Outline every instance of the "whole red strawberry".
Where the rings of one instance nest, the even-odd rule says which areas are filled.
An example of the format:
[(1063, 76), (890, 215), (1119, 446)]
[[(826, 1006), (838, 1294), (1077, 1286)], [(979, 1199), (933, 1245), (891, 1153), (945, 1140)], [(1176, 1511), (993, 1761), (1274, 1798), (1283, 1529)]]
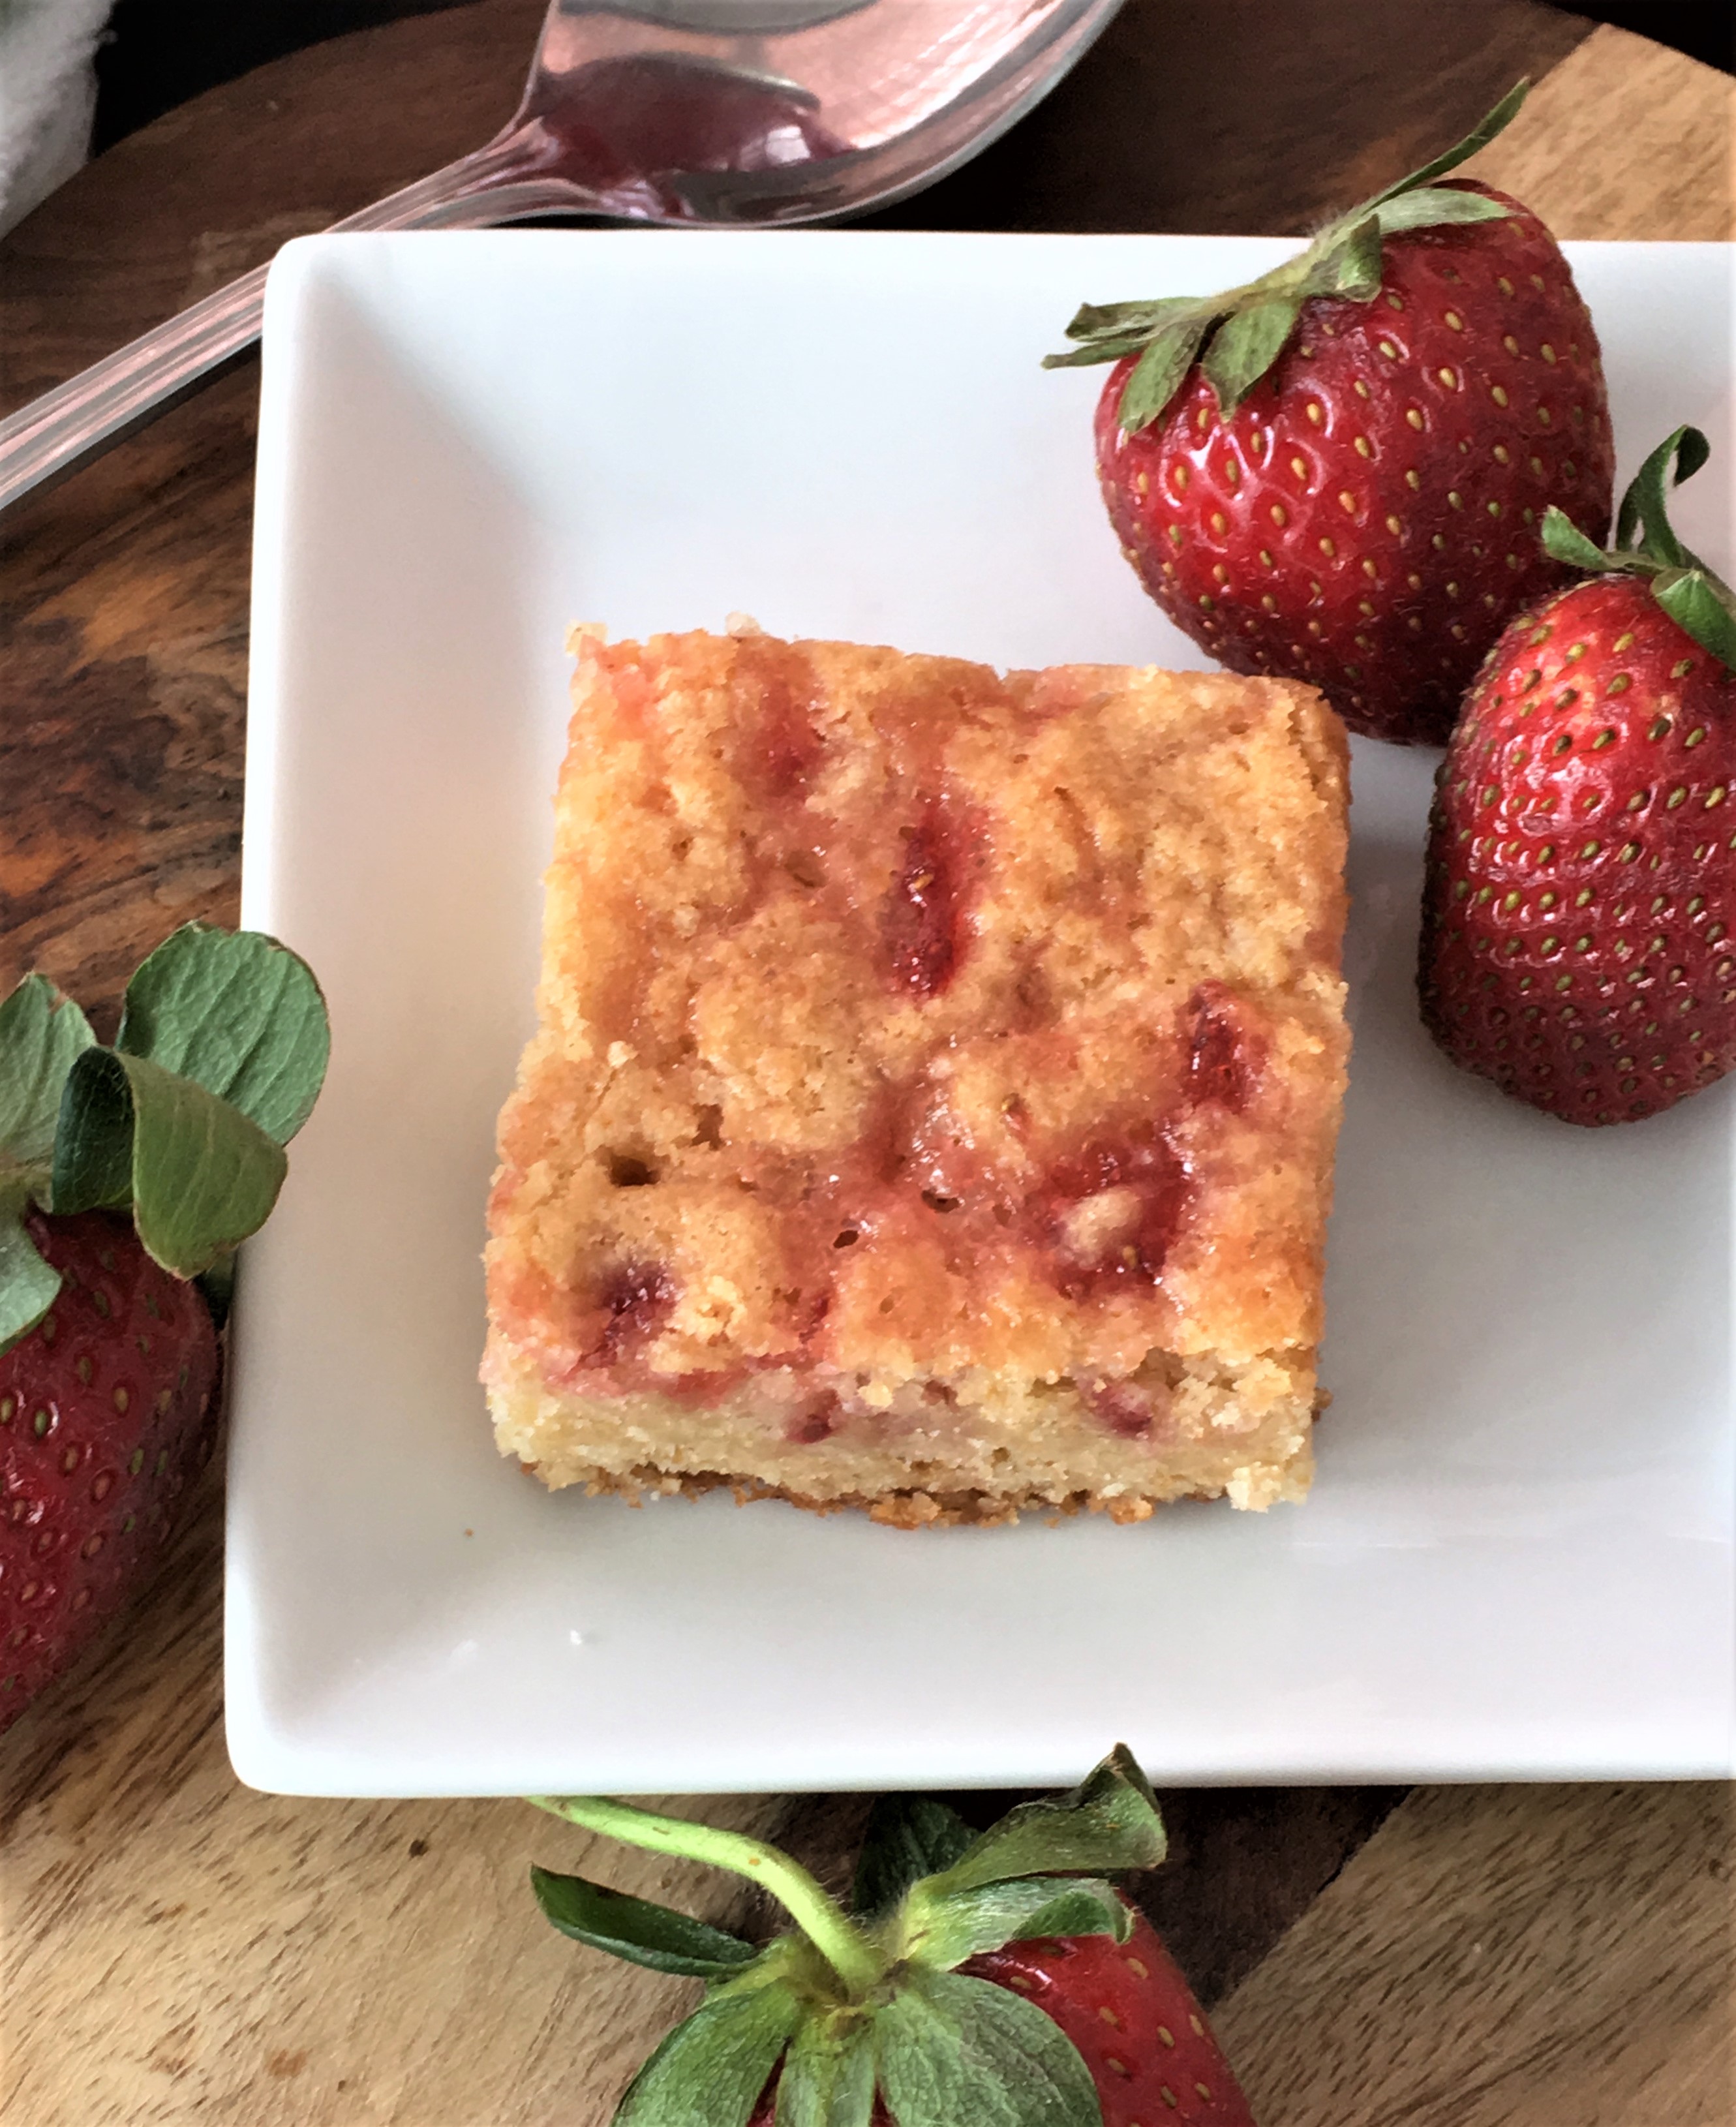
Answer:
[(1471, 690), (1436, 784), (1426, 875), (1419, 984), (1424, 1021), (1453, 1060), (1564, 1120), (1599, 1125), (1653, 1115), (1736, 1068), (1736, 599), (1670, 532), (1663, 499), (1672, 460), (1678, 481), (1705, 462), (1705, 439), (1682, 428), (1648, 458), (1623, 504), (1616, 552), (1600, 552), (1557, 515), (1544, 528), (1553, 552), (1596, 573), (1535, 608), (1507, 629)]
[(218, 1341), (210, 1310), (196, 1286), (172, 1277), (146, 1255), (128, 1220), (102, 1210), (57, 1220), (31, 1212), (24, 1225), (41, 1259), (61, 1274), (60, 1292), (49, 1313), (0, 1360), (0, 1725), (71, 1661), (144, 1580), (174, 1530), (192, 1478), (208, 1458), (215, 1433)]
[(1468, 680), (1511, 615), (1566, 578), (1535, 536), (1544, 509), (1559, 505), (1595, 540), (1608, 532), (1615, 456), (1596, 336), (1563, 254), (1541, 222), (1516, 201), (1470, 181), (1434, 182), (1494, 135), (1518, 107), (1524, 84), (1464, 144), (1332, 224), (1300, 257), (1247, 287), (1216, 297), (1086, 307), (1068, 329), (1081, 345), (1052, 364), (1115, 361), (1098, 406), (1095, 440), (1102, 492), (1128, 559), (1174, 623), (1231, 670), (1311, 681), (1356, 731), (1399, 741), (1444, 743)]
[(220, 1359), (217, 1329), (199, 1277), (220, 1302), (231, 1252), (268, 1214), (284, 1172), (282, 1145), (312, 1107), (329, 1042), (323, 1002), (304, 964), (268, 938), (187, 925), (135, 973), (114, 1047), (98, 1045), (83, 1015), (40, 976), (30, 976), (0, 1004), (0, 1730), (78, 1654), (147, 1579), (215, 1437)]
[(664, 2041), (623, 2095), (616, 2127), (967, 2127), (991, 2120), (1006, 2127), (1252, 2126), (1251, 2113), (1181, 1974), (1147, 1922), (1095, 1871), (1152, 1866), (1163, 1857), (1164, 1834), (1148, 1788), (1128, 1753), (1119, 1748), (1071, 1794), (1018, 1807), (980, 1837), (933, 1798), (889, 1797), (876, 1805), (849, 1913), (787, 1856), (754, 1840), (596, 1798), (532, 1798), (558, 1815), (631, 1843), (734, 1869), (782, 1901), (800, 1930), (763, 1948), (647, 1902), (534, 1868), (532, 1882), (546, 1916), (565, 1935), (651, 1968), (708, 1980), (706, 2001)]

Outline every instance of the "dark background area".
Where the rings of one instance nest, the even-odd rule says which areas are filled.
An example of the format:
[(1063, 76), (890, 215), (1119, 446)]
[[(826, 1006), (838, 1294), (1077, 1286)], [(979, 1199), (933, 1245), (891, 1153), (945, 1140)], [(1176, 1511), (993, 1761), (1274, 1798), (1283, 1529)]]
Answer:
[[(96, 64), (99, 87), (92, 151), (97, 153), (173, 107), (254, 67), (325, 39), (413, 15), (439, 12), (462, 0), (119, 0)], [(1728, 72), (1736, 72), (1736, 9), (1701, 0), (1594, 0), (1567, 11), (1637, 32)], [(1299, 0), (1273, 0), (1274, 6), (1294, 7)], [(1313, 0), (1313, 4), (1331, 7), (1333, 0)]]

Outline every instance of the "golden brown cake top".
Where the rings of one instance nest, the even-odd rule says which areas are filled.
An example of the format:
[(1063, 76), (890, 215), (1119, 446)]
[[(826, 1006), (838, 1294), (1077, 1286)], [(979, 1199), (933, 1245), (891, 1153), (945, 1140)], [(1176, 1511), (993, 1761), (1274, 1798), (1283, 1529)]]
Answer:
[(1289, 682), (1085, 666), (1024, 674), (853, 645), (689, 634), (612, 647), (582, 637), (546, 911), (541, 1024), (503, 1118), (489, 1258), (494, 1362), (532, 1359), (551, 1385), (604, 1392), (655, 1385), (702, 1397), (767, 1364), (880, 1383), (991, 1372), (1088, 1382), (1105, 1396), (1154, 1349), (1251, 1355), (1317, 1341), (1321, 1242), (1346, 1050), (1338, 971), (1346, 796), (1342, 732), (1313, 691)]

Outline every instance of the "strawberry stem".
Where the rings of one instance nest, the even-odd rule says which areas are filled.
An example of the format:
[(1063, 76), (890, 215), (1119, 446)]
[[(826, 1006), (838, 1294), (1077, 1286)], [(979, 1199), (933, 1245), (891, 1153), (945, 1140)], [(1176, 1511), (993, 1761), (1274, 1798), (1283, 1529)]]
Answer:
[(1209, 297), (1081, 306), (1066, 331), (1074, 347), (1043, 359), (1044, 367), (1081, 367), (1141, 355), (1124, 383), (1118, 409), (1121, 430), (1133, 434), (1162, 415), (1196, 361), (1200, 359), (1223, 415), (1228, 416), (1268, 373), (1289, 342), (1304, 301), (1318, 296), (1369, 303), (1382, 286), (1382, 236), (1504, 218), (1512, 211), (1511, 204), (1478, 187), (1436, 187), (1433, 180), (1455, 168), (1501, 132), (1522, 105), (1530, 82), (1521, 79), (1469, 136), (1417, 171), (1330, 221), (1300, 253), (1250, 284)]
[(526, 1797), (527, 1801), (579, 1826), (655, 1852), (722, 1868), (759, 1885), (778, 1899), (836, 1973), (852, 1999), (865, 1996), (883, 1976), (883, 1964), (863, 1934), (812, 1876), (778, 1849), (745, 1836), (683, 1819), (665, 1817), (604, 1797)]
[(1736, 591), (1680, 541), (1667, 521), (1667, 490), (1691, 476), (1707, 462), (1710, 448), (1698, 429), (1679, 426), (1645, 461), (1622, 499), (1613, 548), (1600, 549), (1554, 504), (1546, 509), (1540, 533), (1542, 546), (1553, 558), (1590, 573), (1630, 573), (1649, 578), (1653, 599), (1685, 633), (1733, 670), (1736, 670)]

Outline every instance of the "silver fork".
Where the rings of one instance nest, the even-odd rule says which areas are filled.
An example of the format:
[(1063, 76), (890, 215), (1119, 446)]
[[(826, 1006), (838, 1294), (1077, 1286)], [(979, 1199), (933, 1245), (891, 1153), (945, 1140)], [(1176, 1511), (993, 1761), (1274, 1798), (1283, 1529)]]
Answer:
[[(473, 228), (556, 215), (702, 226), (785, 225), (836, 219), (887, 204), (939, 178), (995, 139), (1052, 87), (1114, 15), (1121, 0), (551, 0), (520, 106), (507, 127), (480, 149), (334, 225), (345, 230)], [(0, 510), (40, 485), (69, 474), (234, 365), (258, 339), (267, 271), (263, 266), (186, 310), (0, 422)]]

